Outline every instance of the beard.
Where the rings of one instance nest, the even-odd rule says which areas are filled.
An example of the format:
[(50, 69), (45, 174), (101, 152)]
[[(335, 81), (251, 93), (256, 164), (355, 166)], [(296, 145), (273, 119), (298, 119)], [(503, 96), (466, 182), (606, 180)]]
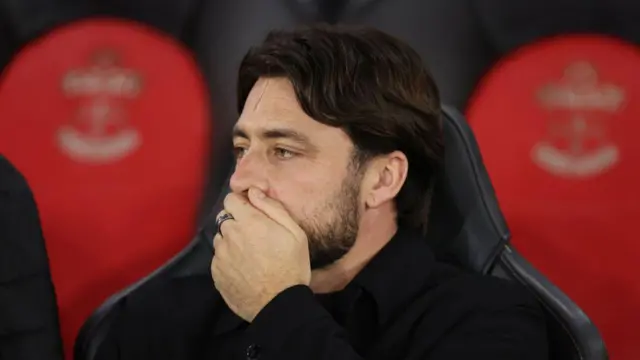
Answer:
[(308, 239), (311, 269), (319, 269), (332, 264), (344, 256), (353, 246), (356, 240), (359, 229), (360, 213), (359, 203), (361, 174), (357, 169), (353, 169), (345, 178), (339, 190), (332, 195), (324, 204), (315, 210), (314, 215), (298, 222), (299, 226), (305, 231)]

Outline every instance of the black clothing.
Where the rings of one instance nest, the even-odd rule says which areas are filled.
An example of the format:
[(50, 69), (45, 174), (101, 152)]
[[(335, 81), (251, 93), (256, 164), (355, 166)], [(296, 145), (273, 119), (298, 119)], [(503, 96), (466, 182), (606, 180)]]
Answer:
[(98, 352), (97, 360), (178, 359), (182, 360), (271, 359), (339, 360), (358, 359), (415, 359), (448, 360), (462, 359), (543, 360), (548, 358), (547, 337), (543, 311), (531, 294), (519, 285), (495, 278), (466, 273), (449, 265), (437, 262), (425, 241), (408, 231), (400, 231), (344, 290), (330, 295), (314, 295), (307, 286), (295, 286), (280, 293), (248, 324), (232, 313), (215, 289), (210, 276), (195, 276), (159, 281), (145, 289), (135, 292), (124, 301), (111, 330)]
[(25, 178), (0, 154), (0, 360), (63, 360), (63, 355), (55, 293), (50, 273), (48, 260), (38, 212), (32, 193)]

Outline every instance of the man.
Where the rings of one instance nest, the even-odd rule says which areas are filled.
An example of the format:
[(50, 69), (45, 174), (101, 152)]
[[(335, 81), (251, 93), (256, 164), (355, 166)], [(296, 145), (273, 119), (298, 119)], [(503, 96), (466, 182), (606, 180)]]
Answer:
[(215, 251), (209, 277), (194, 276), (158, 282), (130, 296), (120, 312), (98, 353), (98, 359), (347, 359), (419, 359), (442, 360), (463, 359), (538, 360), (547, 358), (546, 330), (542, 311), (525, 289), (497, 279), (466, 273), (450, 265), (438, 263), (423, 236), (426, 230), (435, 172), (442, 162), (443, 152), (438, 91), (420, 58), (407, 44), (373, 29), (317, 26), (289, 32), (272, 32), (261, 45), (249, 51), (240, 65), (238, 87), (238, 108), (241, 113), (232, 133), (237, 162), (230, 183), (232, 191), (224, 200), (224, 209), (218, 216), (218, 232), (213, 241)]

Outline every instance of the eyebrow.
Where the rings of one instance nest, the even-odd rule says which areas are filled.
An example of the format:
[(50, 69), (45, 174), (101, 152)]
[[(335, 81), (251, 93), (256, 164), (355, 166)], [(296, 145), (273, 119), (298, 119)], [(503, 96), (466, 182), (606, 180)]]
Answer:
[[(291, 129), (277, 128), (267, 129), (260, 132), (258, 136), (263, 139), (288, 139), (298, 143), (305, 146), (312, 146), (310, 139), (305, 135), (296, 131)], [(234, 126), (232, 133), (233, 138), (238, 137), (249, 139), (247, 132), (240, 128), (236, 126)]]

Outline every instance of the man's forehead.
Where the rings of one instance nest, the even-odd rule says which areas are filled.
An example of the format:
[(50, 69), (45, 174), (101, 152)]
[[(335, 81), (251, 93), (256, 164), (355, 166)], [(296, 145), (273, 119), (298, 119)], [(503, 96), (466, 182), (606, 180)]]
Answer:
[(287, 78), (261, 78), (255, 84), (248, 97), (244, 108), (235, 128), (248, 135), (255, 135), (273, 130), (291, 130), (307, 137), (312, 142), (317, 144), (328, 143), (336, 145), (336, 139), (343, 139), (347, 148), (352, 146), (351, 141), (347, 134), (340, 129), (323, 124), (315, 120), (305, 113), (298, 102), (293, 86)]
[(292, 84), (285, 78), (261, 78), (255, 84), (248, 97), (241, 115), (236, 126), (248, 131), (254, 128), (277, 127), (295, 127), (301, 129), (307, 129), (315, 131), (327, 126), (320, 123), (314, 120), (305, 113), (300, 106), (295, 95)]
[(248, 95), (243, 112), (254, 112), (264, 110), (279, 110), (297, 112), (303, 112), (298, 103), (293, 86), (289, 80), (285, 78), (260, 78), (256, 83)]

